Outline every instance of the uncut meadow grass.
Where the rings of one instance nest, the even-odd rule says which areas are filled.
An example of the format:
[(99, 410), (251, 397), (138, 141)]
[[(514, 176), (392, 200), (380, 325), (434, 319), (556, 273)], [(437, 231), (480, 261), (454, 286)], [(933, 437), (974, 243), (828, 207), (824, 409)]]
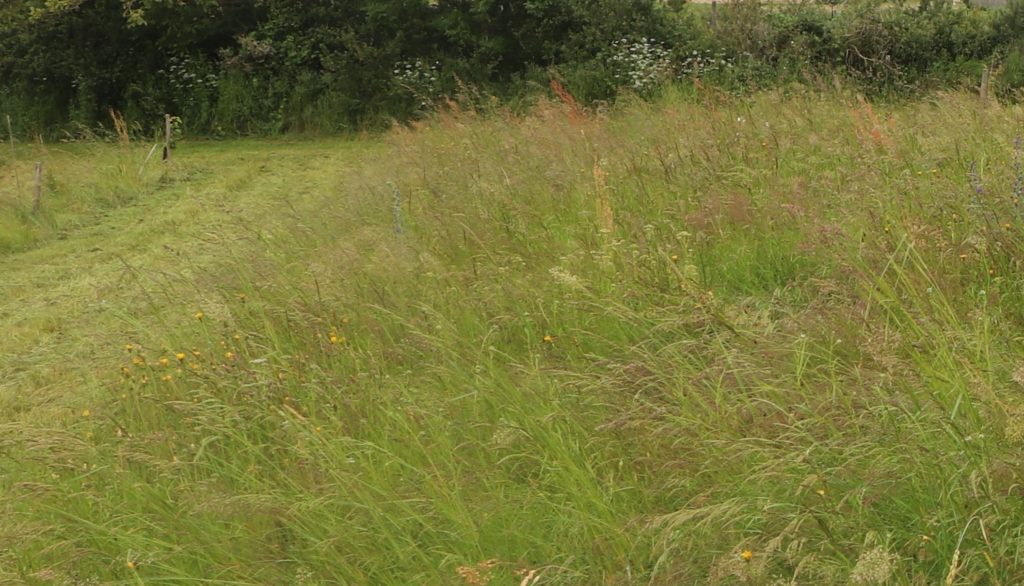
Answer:
[(1022, 209), (1015, 199), (1015, 138), (1024, 133), (1024, 112), (953, 92), (912, 104), (873, 107), (851, 96), (777, 92), (744, 99), (670, 91), (652, 103), (629, 102), (581, 118), (560, 104), (542, 103), (528, 115), (446, 113), (415, 127), (364, 140), (182, 142), (171, 164), (138, 169), (150, 145), (21, 146), (2, 160), (3, 177), (45, 160), (49, 184), (42, 217), (5, 181), (0, 191), (0, 486), (0, 579), (14, 584), (244, 584), (1012, 584), (1024, 581), (1020, 461), (1024, 436)]

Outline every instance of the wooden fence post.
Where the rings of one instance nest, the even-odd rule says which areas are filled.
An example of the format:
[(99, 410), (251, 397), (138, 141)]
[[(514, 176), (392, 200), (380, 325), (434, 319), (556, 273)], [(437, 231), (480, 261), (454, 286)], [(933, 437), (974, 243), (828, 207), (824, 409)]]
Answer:
[(712, 0), (711, 5), (710, 22), (710, 26), (712, 30), (717, 30), (717, 26), (718, 22), (717, 13), (718, 5), (717, 0)]
[(32, 210), (33, 214), (38, 214), (41, 209), (42, 188), (43, 166), (43, 162), (36, 162), (35, 167), (33, 205)]
[(983, 70), (981, 84), (979, 90), (980, 99), (983, 105), (987, 105), (989, 96), (990, 86), (990, 69), (986, 66)]
[(170, 162), (171, 158), (172, 127), (172, 116), (169, 114), (165, 114), (165, 139), (163, 157), (164, 161)]

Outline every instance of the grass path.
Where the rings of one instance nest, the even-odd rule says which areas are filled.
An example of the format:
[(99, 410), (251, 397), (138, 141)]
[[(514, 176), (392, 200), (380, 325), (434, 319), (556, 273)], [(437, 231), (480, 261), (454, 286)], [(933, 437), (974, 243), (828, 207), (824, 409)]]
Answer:
[[(110, 348), (122, 346), (129, 341), (127, 318), (140, 318), (151, 313), (144, 291), (165, 280), (185, 282), (195, 273), (213, 271), (231, 258), (243, 257), (260, 244), (252, 235), (276, 230), (279, 216), (296, 194), (334, 190), (338, 173), (373, 151), (371, 145), (340, 142), (252, 142), (242, 143), (185, 143), (177, 152), (171, 170), (151, 166), (144, 181), (138, 183), (139, 194), (129, 204), (96, 212), (85, 210), (74, 218), (79, 226), (21, 253), (0, 255), (0, 333), (0, 396), (7, 413), (23, 413), (39, 422), (78, 409), (94, 397), (78, 395), (68, 382), (84, 390), (96, 387), (97, 363), (104, 362)], [(50, 149), (46, 152), (48, 173), (60, 176), (66, 163), (78, 174), (82, 159), (91, 159), (94, 165), (116, 167), (124, 163), (124, 152), (115, 147), (94, 146), (87, 150)], [(181, 306), (197, 301), (203, 291), (185, 291)], [(139, 147), (131, 152), (132, 160), (143, 158), (147, 149)], [(41, 420), (37, 406), (50, 411)], [(33, 160), (37, 152), (23, 158)], [(99, 181), (108, 180), (101, 171)]]

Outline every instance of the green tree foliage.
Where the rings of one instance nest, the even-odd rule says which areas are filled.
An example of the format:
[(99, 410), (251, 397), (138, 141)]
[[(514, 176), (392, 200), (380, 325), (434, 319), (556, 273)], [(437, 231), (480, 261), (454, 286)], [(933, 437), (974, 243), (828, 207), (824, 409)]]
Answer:
[(210, 0), (184, 2), (111, 0), (48, 0), (10, 4), (0, 15), (0, 102), (19, 112), (22, 123), (37, 131), (70, 121), (88, 125), (106, 117), (108, 107), (140, 114), (179, 108), (184, 98), (170, 87), (189, 80), (182, 71), (179, 80), (173, 79), (172, 65), (183, 60), (211, 63), (217, 58), (219, 48), (233, 43), (235, 38), (259, 22), (259, 7), (229, 0)]
[(167, 112), (180, 116), (190, 133), (251, 133), (356, 130), (411, 118), (454, 96), (470, 101), (486, 95), (513, 99), (557, 76), (582, 101), (610, 100), (622, 87), (645, 94), (663, 78), (695, 77), (738, 90), (807, 77), (805, 73), (841, 73), (872, 93), (908, 92), (935, 83), (949, 84), (979, 77), (982, 66), (996, 67), (1003, 97), (1020, 88), (1024, 0), (1012, 0), (1010, 7), (998, 12), (956, 7), (944, 0), (908, 4), (875, 0), (848, 0), (839, 12), (813, 5), (768, 8), (754, 0), (738, 0), (723, 7), (715, 29), (697, 27), (694, 11), (664, 0), (10, 0), (0, 6), (0, 111), (13, 113), (20, 132), (44, 132), (108, 122), (111, 108), (144, 127), (158, 123)]
[(112, 0), (16, 0), (0, 10), (0, 106), (15, 111), (26, 130), (47, 130), (72, 121), (87, 126), (106, 119), (110, 108), (125, 112), (130, 120), (157, 120), (164, 111), (181, 115), (192, 130), (238, 132), (354, 128), (412, 115), (425, 101), (395, 82), (396, 65), (415, 64), (408, 75), (427, 75), (420, 70), (428, 67), (435, 92), (451, 94), (459, 82), (496, 91), (532, 73), (556, 66), (568, 68), (594, 58), (618, 36), (651, 34), (669, 43), (676, 32), (654, 0)]

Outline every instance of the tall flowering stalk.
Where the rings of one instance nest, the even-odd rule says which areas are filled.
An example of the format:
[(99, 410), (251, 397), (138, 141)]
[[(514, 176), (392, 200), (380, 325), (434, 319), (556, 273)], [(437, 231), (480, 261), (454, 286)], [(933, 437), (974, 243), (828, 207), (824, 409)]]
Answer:
[(970, 207), (973, 211), (979, 214), (983, 214), (985, 208), (982, 200), (985, 190), (983, 182), (976, 161), (972, 161), (968, 173), (969, 181), (973, 191)]
[(1014, 180), (1012, 188), (1012, 192), (1013, 204), (1018, 208), (1018, 215), (1024, 215), (1024, 138), (1018, 136), (1014, 142)]

